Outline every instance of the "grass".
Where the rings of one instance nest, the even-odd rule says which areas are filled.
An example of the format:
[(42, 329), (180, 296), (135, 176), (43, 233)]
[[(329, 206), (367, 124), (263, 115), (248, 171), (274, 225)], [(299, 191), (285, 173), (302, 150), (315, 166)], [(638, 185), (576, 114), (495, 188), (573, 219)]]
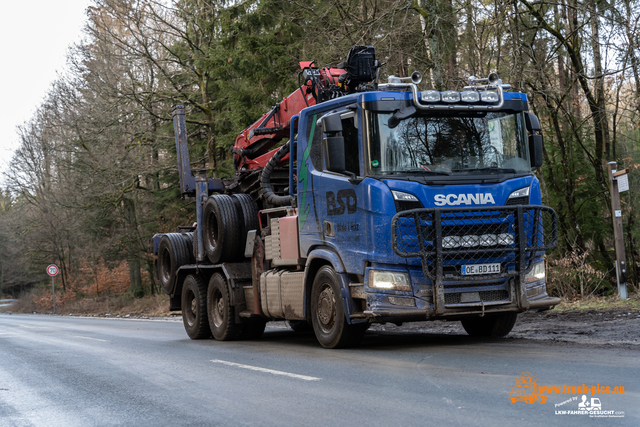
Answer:
[[(169, 297), (165, 295), (151, 295), (140, 298), (133, 298), (128, 292), (117, 295), (105, 296), (90, 296), (62, 302), (56, 302), (56, 314), (68, 314), (94, 316), (116, 315), (125, 316), (164, 317), (173, 314), (169, 310)], [(42, 300), (34, 298), (30, 294), (16, 301), (12, 306), (0, 307), (0, 312), (25, 313), (35, 313), (46, 314), (53, 313), (53, 308), (51, 303), (44, 306), (35, 302)]]
[(618, 310), (631, 312), (632, 311), (640, 311), (640, 297), (636, 294), (634, 295), (629, 295), (629, 299), (625, 300), (620, 299), (617, 295), (597, 297), (589, 297), (568, 301), (563, 300), (561, 304), (554, 309), (561, 312), (574, 312), (597, 311), (603, 311)]

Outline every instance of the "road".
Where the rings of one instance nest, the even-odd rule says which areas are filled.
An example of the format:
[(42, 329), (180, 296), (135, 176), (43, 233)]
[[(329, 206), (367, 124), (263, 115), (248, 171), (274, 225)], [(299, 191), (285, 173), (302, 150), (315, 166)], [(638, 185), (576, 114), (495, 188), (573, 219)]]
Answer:
[[(469, 426), (554, 425), (572, 426), (597, 425), (640, 425), (640, 355), (636, 347), (589, 347), (571, 344), (513, 339), (478, 341), (462, 335), (368, 332), (361, 346), (346, 350), (327, 350), (320, 347), (311, 334), (296, 334), (281, 323), (269, 324), (262, 340), (241, 342), (189, 341), (181, 322), (0, 314), (0, 426), (9, 426), (295, 426), (361, 425), (372, 426), (454, 425)], [(624, 411), (623, 418), (595, 418), (585, 414), (556, 414), (556, 410), (577, 411), (583, 393), (547, 394), (547, 403), (509, 402), (509, 394), (518, 376), (527, 370), (535, 375), (540, 386), (624, 386), (624, 394), (589, 393), (587, 400), (599, 397), (603, 411)]]

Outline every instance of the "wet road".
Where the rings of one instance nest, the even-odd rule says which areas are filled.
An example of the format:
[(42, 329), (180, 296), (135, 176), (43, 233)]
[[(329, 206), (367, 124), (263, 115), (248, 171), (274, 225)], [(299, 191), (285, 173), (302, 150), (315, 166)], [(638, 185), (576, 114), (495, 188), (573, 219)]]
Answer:
[[(299, 335), (285, 328), (283, 323), (269, 324), (262, 340), (240, 342), (190, 341), (179, 322), (0, 314), (0, 426), (235, 426), (239, 425), (292, 426), (363, 425), (371, 426), (444, 425), (476, 426), (551, 425), (577, 426), (592, 425), (640, 426), (640, 351), (631, 347), (595, 347), (517, 339), (474, 341), (465, 336), (410, 333), (400, 335), (369, 331), (360, 347), (347, 350), (327, 350), (320, 347), (311, 334)], [(537, 386), (592, 386), (624, 387), (624, 393), (587, 392), (586, 402), (600, 403), (602, 411), (577, 413), (584, 393), (569, 388), (569, 393), (545, 392), (546, 403), (509, 402), (509, 395), (517, 379), (525, 370), (537, 377)]]

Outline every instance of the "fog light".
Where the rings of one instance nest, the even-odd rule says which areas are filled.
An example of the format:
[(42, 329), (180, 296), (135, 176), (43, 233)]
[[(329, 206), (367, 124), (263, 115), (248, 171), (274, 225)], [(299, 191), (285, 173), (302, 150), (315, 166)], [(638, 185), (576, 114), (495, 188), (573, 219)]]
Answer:
[(480, 96), (478, 92), (476, 91), (463, 91), (461, 94), (461, 98), (463, 102), (471, 103), (475, 103), (479, 101), (480, 100)]
[(480, 236), (480, 245), (485, 246), (492, 246), (496, 245), (496, 239), (497, 241), (496, 235), (492, 234), (486, 234)]
[(443, 102), (452, 103), (459, 102), (460, 100), (460, 93), (456, 91), (446, 91), (442, 93), (442, 100)]
[(443, 248), (448, 249), (459, 247), (461, 243), (460, 238), (457, 236), (447, 236), (443, 238)]
[(529, 273), (525, 277), (525, 283), (529, 283), (537, 281), (544, 280), (546, 276), (545, 263), (543, 261), (535, 264)]
[(513, 235), (509, 233), (503, 233), (498, 235), (498, 245), (510, 245), (514, 244), (515, 240), (514, 235)]
[(498, 102), (499, 100), (499, 96), (497, 92), (489, 91), (485, 91), (480, 94), (480, 99), (484, 102)]
[(429, 91), (425, 91), (421, 92), (421, 97), (423, 101), (428, 102), (438, 102), (441, 100), (440, 96), (440, 92), (433, 90), (427, 90)]

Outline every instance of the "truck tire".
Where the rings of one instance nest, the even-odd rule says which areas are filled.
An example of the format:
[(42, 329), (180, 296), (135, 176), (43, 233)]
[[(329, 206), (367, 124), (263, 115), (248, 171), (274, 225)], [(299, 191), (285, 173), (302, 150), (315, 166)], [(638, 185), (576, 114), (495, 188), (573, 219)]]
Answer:
[(510, 333), (517, 319), (517, 313), (499, 313), (501, 314), (488, 315), (481, 317), (477, 317), (466, 319), (461, 321), (463, 327), (468, 334), (473, 337), (485, 337), (496, 338), (503, 337)]
[(319, 343), (326, 348), (342, 348), (357, 344), (362, 338), (367, 328), (368, 324), (347, 324), (338, 278), (334, 269), (329, 266), (323, 266), (318, 271), (313, 282), (311, 296), (311, 313), (313, 329)]
[(206, 253), (211, 263), (215, 264), (227, 261), (233, 261), (237, 258), (239, 253), (241, 225), (234, 201), (229, 195), (215, 195), (208, 198), (204, 206), (203, 219), (203, 241)]
[(183, 265), (189, 264), (191, 260), (188, 244), (182, 234), (178, 233), (169, 233), (162, 236), (158, 249), (158, 262), (157, 273), (158, 279), (164, 292), (170, 295), (174, 292), (176, 284), (176, 276), (178, 268)]
[(182, 300), (181, 304), (183, 321), (185, 329), (189, 337), (193, 340), (207, 338), (211, 337), (207, 313), (207, 289), (206, 284), (200, 275), (192, 275), (186, 276), (182, 290)]
[(187, 263), (185, 264), (195, 264), (194, 238), (193, 233), (181, 233), (181, 235), (187, 246), (187, 251), (189, 254), (189, 258)]
[(207, 294), (207, 313), (211, 332), (216, 340), (225, 341), (238, 339), (242, 331), (241, 325), (235, 324), (235, 315), (234, 308), (230, 303), (230, 297), (227, 282), (221, 274), (215, 272), (210, 279)]
[(234, 200), (238, 217), (242, 221), (241, 229), (238, 259), (244, 258), (244, 249), (246, 245), (247, 232), (251, 230), (259, 230), (259, 213), (258, 208), (254, 200), (247, 194), (233, 194), (232, 197)]

